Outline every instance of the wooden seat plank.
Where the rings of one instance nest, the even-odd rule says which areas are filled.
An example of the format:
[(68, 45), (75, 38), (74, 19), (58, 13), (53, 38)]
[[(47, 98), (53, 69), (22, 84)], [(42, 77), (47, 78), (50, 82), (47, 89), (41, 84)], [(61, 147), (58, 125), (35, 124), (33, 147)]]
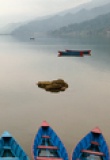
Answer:
[(81, 152), (86, 153), (92, 154), (100, 156), (104, 156), (104, 153), (100, 152), (96, 152), (91, 150), (87, 150), (83, 149), (82, 151), (81, 149)]
[(43, 135), (42, 138), (50, 138), (50, 136)]
[(99, 146), (100, 144), (99, 143), (95, 141), (91, 141), (91, 145), (92, 144)]
[(42, 149), (53, 149), (57, 150), (59, 148), (56, 146), (47, 146), (39, 145), (41, 146), (37, 146), (37, 148)]
[(36, 160), (64, 160), (62, 158), (54, 157), (37, 157)]

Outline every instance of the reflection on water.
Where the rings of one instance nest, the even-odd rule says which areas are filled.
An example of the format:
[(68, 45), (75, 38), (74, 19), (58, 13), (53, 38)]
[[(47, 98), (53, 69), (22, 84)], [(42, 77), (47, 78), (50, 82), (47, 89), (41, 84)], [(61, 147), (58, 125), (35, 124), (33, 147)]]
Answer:
[[(1, 109), (0, 118), (0, 131), (1, 135), (4, 130), (8, 130), (18, 141), (31, 158), (31, 147), (33, 140), (38, 128), (43, 120), (47, 120), (50, 125), (57, 133), (64, 143), (67, 149), (69, 154), (81, 138), (96, 126), (100, 127), (109, 145), (110, 143), (110, 137), (109, 139), (110, 129), (109, 125), (110, 117), (110, 62), (110, 48), (107, 42), (103, 44), (101, 40), (96, 43), (96, 39), (91, 41), (81, 40), (60, 39), (51, 39), (53, 38), (45, 39), (37, 39), (34, 41), (23, 41), (21, 42), (11, 37), (6, 37), (0, 36), (0, 71), (1, 75), (0, 82), (0, 105)], [(50, 80), (57, 79), (62, 78), (69, 84), (69, 88), (64, 92), (58, 93), (50, 93), (43, 90), (37, 87), (36, 82), (43, 80)], [(86, 56), (79, 58), (62, 58), (57, 57), (57, 51), (62, 50), (69, 49), (92, 49), (91, 56)]]

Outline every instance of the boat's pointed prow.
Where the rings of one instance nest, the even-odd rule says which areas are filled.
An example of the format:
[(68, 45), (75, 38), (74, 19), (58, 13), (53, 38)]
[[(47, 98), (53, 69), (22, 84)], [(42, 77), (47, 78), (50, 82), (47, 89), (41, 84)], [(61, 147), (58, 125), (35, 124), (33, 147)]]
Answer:
[(96, 127), (90, 132), (95, 133), (101, 134), (102, 133), (100, 129), (98, 128), (100, 127)]
[(12, 137), (10, 133), (8, 131), (4, 131), (2, 135), (2, 137)]
[(78, 142), (80, 143), (78, 143), (73, 151), (72, 155), (72, 159), (70, 160), (78, 160), (76, 159), (83, 160), (91, 160), (89, 159), (97, 160), (95, 159), (100, 160), (110, 160), (109, 155), (109, 149), (105, 139), (100, 129), (98, 128), (100, 127), (96, 127), (93, 129)]
[(29, 160), (29, 158), (22, 148), (18, 143), (14, 137), (7, 131), (4, 131), (2, 135), (0, 137), (0, 160)]
[(46, 120), (42, 122), (41, 126), (44, 127), (48, 127), (49, 125)]
[(38, 130), (37, 134), (35, 136), (32, 148), (32, 152), (34, 160), (69, 160), (68, 155), (68, 154), (65, 147), (63, 143), (52, 128), (51, 128), (47, 122), (48, 121), (43, 121), (41, 125)]

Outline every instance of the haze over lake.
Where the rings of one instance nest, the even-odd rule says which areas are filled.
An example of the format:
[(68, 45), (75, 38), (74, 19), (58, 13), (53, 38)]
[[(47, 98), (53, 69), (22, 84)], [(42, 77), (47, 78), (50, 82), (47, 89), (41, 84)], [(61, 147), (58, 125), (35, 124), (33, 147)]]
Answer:
[[(31, 152), (31, 148), (33, 141), (33, 139), (39, 127), (43, 120), (46, 120), (59, 136), (67, 149), (70, 156), (73, 149), (80, 139), (92, 129), (97, 126), (101, 129), (109, 146), (110, 144), (110, 129), (109, 125), (110, 119), (110, 51), (109, 38), (86, 38), (78, 39), (48, 38), (37, 38), (33, 41), (22, 39), (22, 41), (10, 36), (0, 36), (0, 74), (1, 72), (0, 81), (0, 104), (1, 108), (0, 117), (0, 133), (7, 129), (12, 134), (21, 145), (32, 160)], [(64, 79), (69, 84), (69, 88), (65, 92), (55, 93), (51, 93), (37, 87), (36, 83), (39, 81), (52, 80), (59, 78)], [(58, 50), (64, 50), (67, 49), (91, 49), (91, 56), (77, 57), (57, 57)]]

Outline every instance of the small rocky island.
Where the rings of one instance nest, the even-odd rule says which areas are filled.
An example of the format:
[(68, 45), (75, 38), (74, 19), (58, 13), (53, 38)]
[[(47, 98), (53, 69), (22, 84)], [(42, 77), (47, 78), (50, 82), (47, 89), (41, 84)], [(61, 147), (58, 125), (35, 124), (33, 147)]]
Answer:
[(46, 90), (46, 91), (55, 92), (65, 91), (66, 88), (68, 88), (68, 85), (64, 80), (60, 79), (56, 79), (58, 80), (48, 81), (39, 81), (37, 84), (39, 88), (42, 88)]

